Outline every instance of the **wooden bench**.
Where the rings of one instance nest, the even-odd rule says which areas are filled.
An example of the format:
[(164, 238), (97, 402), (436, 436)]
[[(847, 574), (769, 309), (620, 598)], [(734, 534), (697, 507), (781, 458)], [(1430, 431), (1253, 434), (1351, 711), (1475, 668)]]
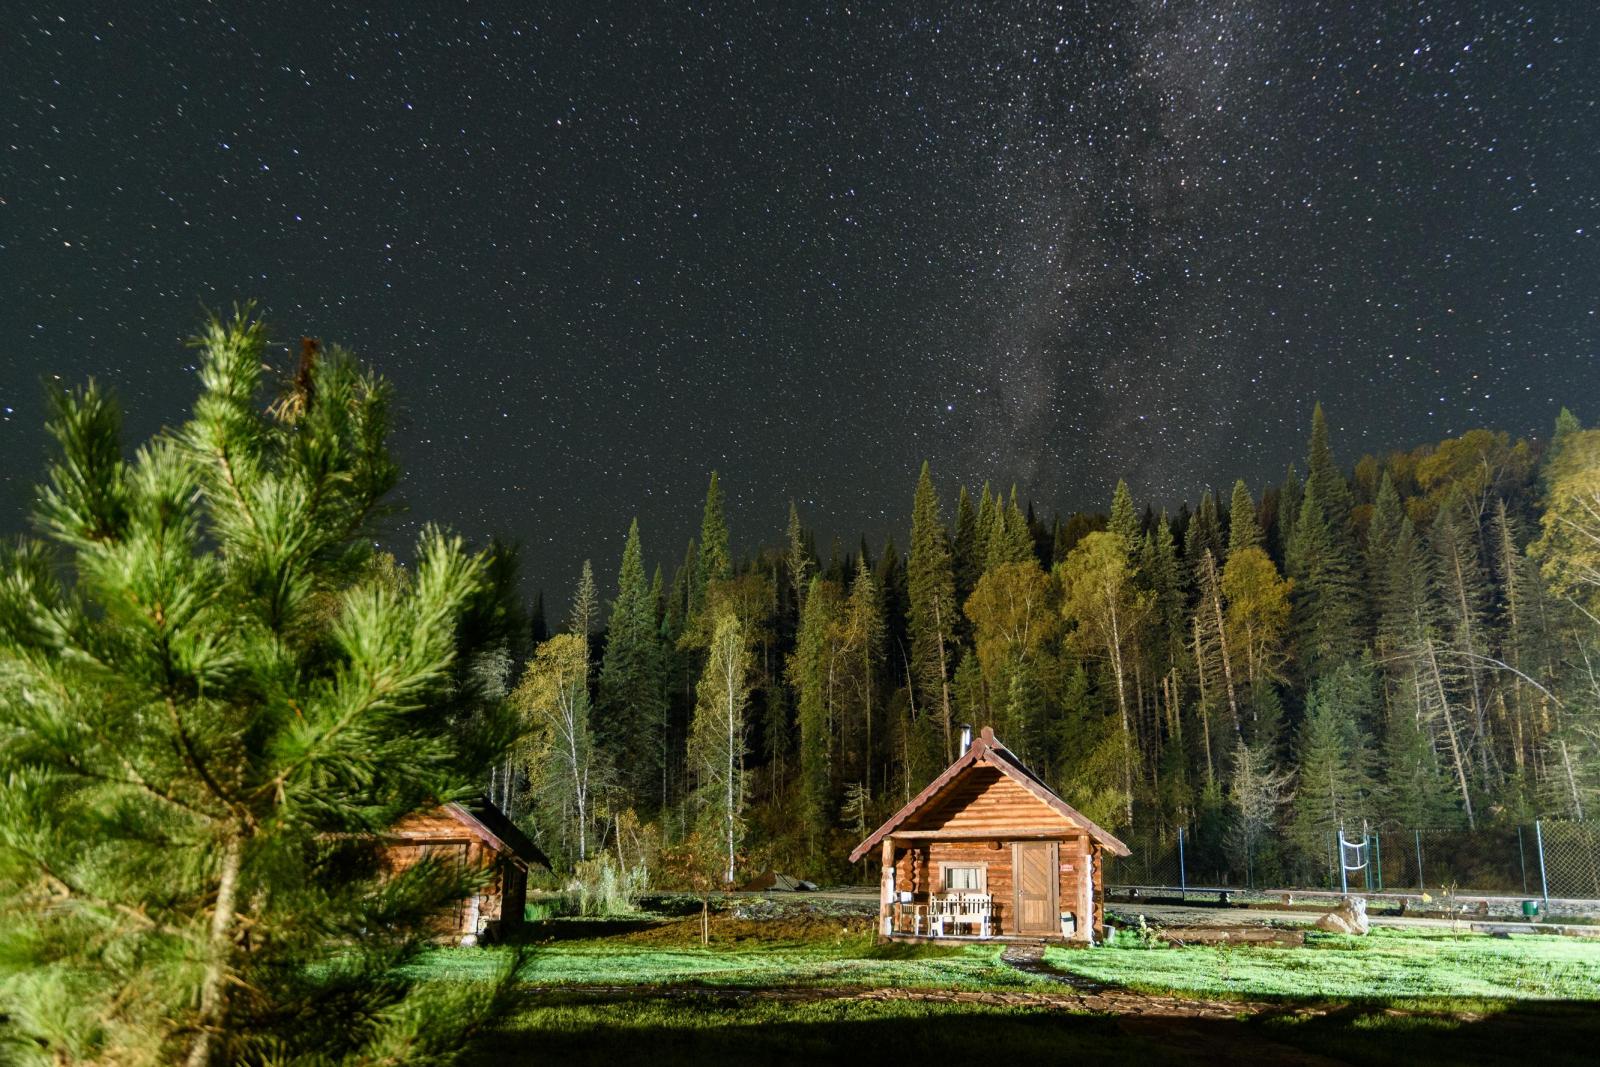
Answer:
[(928, 904), (935, 937), (947, 937), (949, 928), (966, 925), (978, 927), (982, 938), (990, 938), (993, 916), (993, 902), (991, 896), (985, 893), (951, 893), (933, 896)]

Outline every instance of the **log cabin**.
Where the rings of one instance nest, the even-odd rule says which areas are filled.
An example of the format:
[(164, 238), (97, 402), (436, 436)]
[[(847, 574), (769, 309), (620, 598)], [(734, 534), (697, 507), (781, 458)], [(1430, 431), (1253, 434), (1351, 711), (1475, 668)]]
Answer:
[(995, 738), (986, 726), (975, 741), (964, 727), (961, 756), (850, 854), (853, 863), (879, 849), (881, 857), (879, 940), (915, 940), (925, 938), (1050, 938), (1090, 944), (1103, 934), (1103, 855), (1129, 856), (1127, 846), (1065, 802)]
[(549, 869), (549, 860), (495, 804), (483, 798), (468, 807), (453, 802), (406, 817), (392, 828), (385, 842), (385, 862), (391, 871), (403, 870), (425, 855), (445, 855), (490, 871), (490, 879), (475, 893), (436, 920), (439, 939), (468, 945), (497, 940), (520, 927), (524, 918), (529, 867)]

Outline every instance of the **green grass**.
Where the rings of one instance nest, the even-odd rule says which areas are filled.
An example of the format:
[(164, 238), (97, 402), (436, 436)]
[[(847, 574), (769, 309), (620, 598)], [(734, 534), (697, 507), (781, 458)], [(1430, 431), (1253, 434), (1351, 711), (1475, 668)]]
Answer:
[(1115, 1020), (994, 1006), (828, 1000), (802, 1003), (747, 1002), (736, 1006), (706, 1001), (643, 999), (620, 1003), (597, 1003), (558, 995), (554, 1001), (524, 1008), (475, 1050), (481, 1064), (556, 1063), (575, 1065), (646, 1061), (649, 1065), (739, 1063), (815, 1065), (842, 1061), (945, 1062), (991, 1062), (997, 1051), (1043, 1063), (1063, 1062), (1069, 1057), (1093, 1063), (1159, 1065), (1191, 1062), (1183, 1052), (1122, 1031)]
[[(541, 986), (581, 985), (700, 986), (721, 988), (900, 987), (970, 990), (1036, 988), (1049, 982), (1017, 972), (999, 962), (1000, 946), (877, 945), (870, 934), (847, 932), (831, 938), (748, 939), (705, 946), (662, 939), (665, 943), (631, 941), (618, 937), (559, 937), (535, 943), (518, 975), (525, 983)], [(498, 971), (507, 949), (448, 949), (434, 950), (415, 965), (411, 973), (428, 978), (467, 979), (486, 978)], [(575, 919), (567, 924), (580, 932), (586, 924)], [(542, 924), (546, 933), (555, 923)]]
[[(915, 988), (1005, 993), (1061, 991), (1050, 978), (1023, 974), (999, 963), (999, 945), (880, 945), (858, 924), (815, 915), (800, 920), (713, 921), (713, 944), (699, 945), (697, 919), (549, 920), (534, 925), (517, 1006), (473, 1047), (483, 1064), (544, 1061), (578, 1064), (641, 1060), (654, 1064), (815, 1063), (892, 1053), (894, 1060), (1032, 1058), (1152, 1065), (1200, 1060), (1403, 1064), (1480, 1062), (1522, 1066), (1534, 1048), (1543, 1067), (1591, 1062), (1600, 1042), (1600, 942), (1555, 937), (1490, 938), (1430, 931), (1377, 929), (1368, 939), (1312, 934), (1304, 948), (1234, 947), (1050, 949), (1045, 959), (1056, 968), (1105, 983), (1158, 993), (1295, 1002), (1253, 1018), (1204, 1019), (1091, 1016), (1033, 1004), (859, 1000), (828, 996), (827, 989)], [(414, 973), (435, 981), (469, 981), (490, 976), (506, 958), (507, 949), (439, 949), (417, 963)], [(775, 999), (754, 995), (761, 988), (791, 991)]]
[(1098, 981), (1146, 991), (1205, 996), (1351, 1000), (1398, 1004), (1466, 999), (1507, 1000), (1600, 1000), (1600, 941), (1544, 935), (1523, 935), (1505, 939), (1445, 932), (1377, 928), (1365, 938), (1311, 932), (1303, 948), (1185, 946), (1148, 949), (1115, 947), (1085, 951), (1050, 949), (1045, 960), (1063, 970)]

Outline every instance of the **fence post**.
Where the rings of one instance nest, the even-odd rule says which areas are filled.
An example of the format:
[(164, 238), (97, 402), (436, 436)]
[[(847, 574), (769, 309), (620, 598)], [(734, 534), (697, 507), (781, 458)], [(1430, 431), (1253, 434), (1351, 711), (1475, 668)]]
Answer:
[(1184, 843), (1184, 828), (1180, 826), (1178, 830), (1178, 850), (1180, 881), (1180, 899), (1186, 899), (1186, 877)]
[(1549, 906), (1549, 893), (1545, 862), (1545, 857), (1542, 836), (1542, 822), (1536, 819), (1535, 825), (1542, 893), (1545, 915), (1548, 920)]
[(1417, 868), (1418, 886), (1420, 894), (1425, 894), (1425, 882), (1423, 874), (1423, 870), (1422, 851), (1420, 841), (1420, 829), (1414, 829)]
[(1519, 854), (1519, 865), (1521, 876), (1524, 897), (1528, 893), (1527, 878), (1527, 871), (1522, 827), (1518, 824), (1517, 831), (1517, 838)]
[(1381, 852), (1381, 836), (1378, 832), (1374, 832), (1371, 839), (1375, 856), (1376, 872), (1376, 892), (1383, 893), (1382, 857)]
[(1342, 832), (1342, 824), (1336, 832), (1336, 842), (1341, 894), (1348, 895), (1348, 881), (1345, 861), (1345, 844)]

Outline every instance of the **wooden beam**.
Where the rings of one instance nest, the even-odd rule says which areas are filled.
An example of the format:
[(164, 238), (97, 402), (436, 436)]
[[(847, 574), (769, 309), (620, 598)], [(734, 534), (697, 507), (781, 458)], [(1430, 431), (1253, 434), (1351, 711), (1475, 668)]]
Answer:
[(1067, 839), (1082, 832), (1078, 827), (1041, 828), (1035, 827), (1016, 828), (998, 827), (987, 829), (930, 830), (916, 831), (896, 830), (893, 836), (896, 840), (932, 841), (945, 840), (1011, 840), (1021, 838)]
[(880, 903), (878, 928), (880, 938), (886, 941), (892, 932), (890, 925), (891, 903), (895, 885), (894, 852), (894, 840), (886, 836), (882, 842), (882, 869), (880, 877)]

